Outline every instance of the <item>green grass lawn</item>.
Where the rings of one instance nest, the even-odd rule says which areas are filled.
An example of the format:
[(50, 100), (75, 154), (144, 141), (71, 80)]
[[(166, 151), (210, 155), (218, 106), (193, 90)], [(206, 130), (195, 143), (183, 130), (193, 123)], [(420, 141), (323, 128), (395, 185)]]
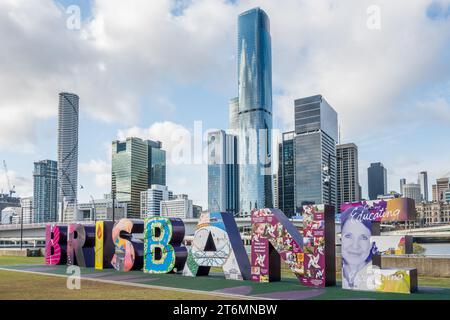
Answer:
[(45, 262), (44, 258), (42, 257), (24, 257), (4, 256), (0, 256), (0, 266), (4, 265), (8, 265), (29, 264), (44, 264)]
[[(67, 279), (58, 277), (22, 273), (0, 270), (0, 300), (13, 300), (17, 299), (34, 300), (96, 300), (100, 299), (117, 300), (128, 300), (132, 299), (143, 300), (216, 300), (225, 298), (212, 295), (188, 293), (169, 290), (164, 290), (126, 286), (120, 285), (103, 283), (86, 280), (81, 280), (81, 290), (68, 290), (66, 284)], [(44, 257), (18, 257), (0, 256), (0, 266), (27, 264), (44, 264)]]
[[(84, 280), (81, 281), (81, 290), (67, 290), (65, 278), (56, 277), (37, 274), (0, 270), (0, 299), (106, 299), (110, 300), (119, 299), (209, 299), (225, 299), (216, 295), (208, 295), (200, 293), (191, 293), (160, 289), (144, 288)], [(282, 277), (285, 281), (263, 284), (257, 284), (249, 281), (239, 284), (231, 280), (226, 280), (221, 276), (216, 274), (209, 277), (200, 277), (194, 278), (175, 275), (148, 275), (149, 280), (148, 284), (163, 287), (180, 288), (209, 291), (243, 285), (252, 287), (252, 295), (281, 291), (300, 290), (310, 290), (311, 288), (300, 286), (286, 266), (282, 266)], [(450, 278), (419, 277), (419, 287), (436, 287), (436, 291), (425, 290), (418, 294), (410, 295), (387, 294), (354, 292), (341, 289), (339, 281), (336, 287), (328, 287), (325, 294), (321, 295), (317, 299), (340, 299), (344, 298), (353, 299), (363, 298), (378, 299), (441, 299), (450, 296), (449, 292), (446, 288), (450, 288)], [(11, 268), (18, 270), (30, 270), (30, 267), (24, 265), (44, 265), (43, 258), (9, 257), (0, 257), (0, 266), (17, 266)], [(59, 268), (54, 274), (66, 275), (65, 268)], [(87, 269), (82, 272), (109, 272)], [(221, 272), (221, 268), (212, 268), (212, 272)], [(141, 272), (134, 270), (135, 275), (140, 276)], [(339, 272), (336, 279), (340, 280)]]

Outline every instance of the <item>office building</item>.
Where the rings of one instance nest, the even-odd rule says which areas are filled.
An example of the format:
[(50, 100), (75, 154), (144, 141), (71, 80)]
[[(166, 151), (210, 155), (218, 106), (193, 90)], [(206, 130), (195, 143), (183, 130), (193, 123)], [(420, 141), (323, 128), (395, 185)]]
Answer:
[(406, 183), (406, 179), (405, 178), (401, 178), (403, 179), (400, 179), (400, 194), (402, 194), (403, 196), (404, 192), (403, 188)]
[(295, 100), (295, 175), (296, 179), (295, 184), (295, 207), (296, 213), (300, 212), (304, 204), (330, 204), (337, 209), (337, 199), (336, 148), (336, 142), (338, 138), (338, 126), (337, 113), (321, 95), (318, 95)]
[(342, 144), (337, 146), (337, 157), (341, 159), (341, 160), (337, 162), (337, 190), (338, 208), (342, 203), (360, 201), (359, 184), (358, 161), (358, 148), (353, 142), (348, 144)]
[(368, 169), (368, 191), (370, 200), (376, 200), (379, 195), (387, 195), (387, 172), (386, 168), (384, 168), (383, 164), (378, 162), (379, 163), (372, 163)]
[(416, 204), (421, 202), (422, 200), (421, 193), (421, 189), (419, 184), (412, 183), (408, 183), (403, 186), (403, 197), (409, 198), (414, 200)]
[(77, 199), (78, 175), (78, 137), (79, 115), (79, 97), (75, 94), (64, 92), (59, 94), (58, 123), (57, 151), (58, 159), (57, 165), (58, 185), (58, 200), (59, 205), (58, 210), (59, 214), (58, 221), (65, 221), (65, 206), (69, 203), (75, 204)]
[(193, 205), (192, 200), (189, 200), (187, 195), (176, 195), (173, 200), (161, 201), (161, 216), (168, 217), (174, 217), (184, 219), (188, 219), (193, 218)]
[(450, 185), (449, 178), (440, 178), (436, 180), (436, 184), (432, 186), (433, 200), (433, 202), (438, 201), (443, 201), (443, 192), (448, 189), (450, 188)]
[(58, 167), (56, 161), (48, 160), (44, 160), (34, 163), (33, 182), (33, 221), (36, 223), (40, 223), (53, 222), (57, 221), (58, 209)]
[(21, 204), (23, 219), (23, 223), (25, 224), (29, 224), (34, 223), (33, 210), (33, 197), (28, 197), (24, 198), (21, 198)]
[(239, 211), (239, 201), (238, 194), (239, 188), (238, 181), (237, 150), (237, 141), (236, 136), (227, 134), (222, 130), (208, 132), (208, 210), (211, 212), (230, 212), (236, 215)]
[(295, 155), (294, 144), (295, 132), (288, 132), (282, 134), (282, 141), (279, 145), (278, 187), (278, 208), (289, 217), (295, 216)]
[(163, 152), (161, 143), (148, 140), (145, 141), (138, 138), (130, 137), (123, 141), (112, 141), (112, 197), (116, 199), (119, 203), (127, 203), (127, 218), (140, 218), (141, 214), (140, 203), (141, 205), (141, 192), (151, 188), (152, 181), (157, 181), (164, 185), (166, 179), (165, 174), (165, 152)]
[(162, 144), (160, 141), (156, 141), (147, 140), (148, 148), (148, 166), (149, 170), (148, 181), (148, 186), (155, 185), (159, 185), (166, 186), (166, 151), (162, 149)]
[(141, 212), (140, 216), (142, 220), (149, 217), (160, 216), (161, 208), (161, 202), (169, 200), (173, 198), (173, 195), (171, 191), (169, 191), (167, 186), (159, 185), (152, 185), (150, 189), (141, 192)]
[(428, 176), (426, 171), (423, 171), (419, 173), (419, 176), (418, 181), (420, 186), (421, 194), (422, 201), (428, 202), (429, 201), (428, 188)]
[(279, 208), (279, 201), (278, 203), (279, 197), (279, 189), (278, 191), (279, 183), (278, 174), (274, 174), (273, 177), (273, 184), (272, 182), (273, 188), (273, 207), (275, 208)]
[[(85, 221), (112, 221), (113, 219), (112, 198), (106, 196), (102, 199), (92, 199), (92, 201), (85, 203), (78, 203), (78, 215), (80, 220)], [(126, 217), (126, 208), (127, 204), (115, 202), (114, 219), (116, 221)]]
[[(254, 8), (239, 15), (238, 20), (238, 116), (238, 133), (239, 195), (240, 199), (239, 208), (242, 216), (249, 216), (253, 208), (272, 207), (272, 170), (271, 147), (272, 112), (272, 79), (270, 22), (266, 13), (261, 8)], [(235, 120), (234, 116), (230, 124), (232, 127)]]

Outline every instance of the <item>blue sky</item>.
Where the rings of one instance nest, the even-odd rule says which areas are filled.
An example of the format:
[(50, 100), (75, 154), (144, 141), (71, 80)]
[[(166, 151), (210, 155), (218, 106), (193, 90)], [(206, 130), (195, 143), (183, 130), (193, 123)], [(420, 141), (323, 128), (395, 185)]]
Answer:
[[(109, 192), (110, 148), (111, 141), (128, 134), (161, 140), (171, 150), (171, 135), (175, 129), (193, 130), (194, 121), (203, 121), (203, 128), (228, 128), (228, 100), (237, 95), (236, 52), (236, 20), (238, 13), (258, 5), (266, 10), (270, 17), (273, 49), (274, 127), (285, 132), (293, 129), (293, 99), (321, 93), (338, 112), (343, 142), (354, 142), (359, 146), (360, 174), (363, 195), (367, 194), (367, 168), (371, 162), (382, 162), (388, 169), (388, 189), (398, 191), (400, 178), (404, 177), (412, 183), (419, 171), (428, 170), (430, 181), (450, 173), (450, 149), (447, 144), (450, 130), (450, 1), (419, 0), (415, 1), (343, 1), (338, 4), (330, 0), (304, 1), (245, 0), (241, 1), (199, 0), (186, 1), (158, 0), (152, 1), (86, 0), (30, 1), (18, 0), (0, 5), (0, 39), (7, 49), (0, 60), (0, 110), (4, 116), (0, 121), (0, 153), (7, 162), (11, 178), (20, 196), (31, 196), (33, 161), (56, 158), (56, 135), (58, 91), (72, 91), (80, 95), (79, 184), (85, 187), (79, 191), (80, 201), (89, 201), (89, 196), (100, 197)], [(175, 193), (188, 193), (197, 204), (206, 205), (206, 165), (168, 165), (168, 185)], [(65, 23), (69, 17), (64, 9), (70, 5), (80, 6), (82, 21), (81, 30), (68, 30)], [(374, 4), (380, 8), (381, 28), (374, 31), (367, 27), (367, 8)], [(4, 176), (0, 173), (0, 189), (7, 189)]]

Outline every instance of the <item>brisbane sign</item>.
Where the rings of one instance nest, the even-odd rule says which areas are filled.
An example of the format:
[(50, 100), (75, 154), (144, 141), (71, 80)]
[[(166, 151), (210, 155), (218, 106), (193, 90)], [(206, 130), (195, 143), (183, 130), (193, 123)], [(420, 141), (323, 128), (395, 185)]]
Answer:
[[(247, 253), (240, 236), (239, 230), (232, 214), (222, 212), (204, 213), (199, 217), (191, 247), (184, 246), (185, 226), (182, 220), (177, 218), (153, 217), (144, 220), (134, 219), (122, 219), (116, 223), (109, 221), (99, 221), (91, 225), (74, 224), (64, 225), (50, 224), (46, 226), (46, 238), (45, 261), (47, 265), (76, 265), (87, 268), (104, 269), (111, 268), (125, 272), (138, 269), (150, 274), (173, 273), (191, 277), (208, 276), (211, 267), (221, 267), (225, 278), (231, 280), (249, 280), (257, 282), (272, 282), (281, 280), (281, 266), (282, 260), (298, 279), (299, 284), (312, 287), (336, 286), (335, 216), (333, 207), (324, 205), (309, 205), (303, 207), (303, 227), (300, 232), (280, 209), (256, 209), (252, 212), (251, 253)], [(379, 236), (380, 222), (415, 220), (414, 200), (403, 198), (386, 201), (349, 203), (341, 207), (341, 217), (342, 285), (343, 289), (388, 292), (411, 293), (417, 290), (417, 270), (408, 268), (396, 269), (381, 269), (381, 255), (412, 253), (412, 242), (408, 236)], [(137, 238), (135, 234), (144, 234), (143, 240)]]

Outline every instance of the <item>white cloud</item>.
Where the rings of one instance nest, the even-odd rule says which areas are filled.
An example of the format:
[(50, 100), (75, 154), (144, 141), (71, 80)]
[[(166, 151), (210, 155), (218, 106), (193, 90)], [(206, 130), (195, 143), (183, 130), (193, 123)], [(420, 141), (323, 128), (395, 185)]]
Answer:
[[(236, 23), (238, 13), (255, 6), (261, 6), (269, 14), (271, 21), (275, 123), (281, 123), (284, 130), (293, 129), (293, 102), (296, 98), (321, 93), (338, 112), (343, 135), (349, 140), (364, 142), (368, 145), (380, 145), (379, 141), (369, 140), (369, 136), (393, 136), (389, 129), (400, 116), (428, 110), (442, 120), (448, 119), (449, 95), (441, 95), (428, 101), (421, 98), (421, 91), (449, 80), (448, 48), (450, 44), (450, 31), (447, 20), (430, 20), (425, 13), (431, 0), (357, 0), (351, 1), (243, 0), (235, 4), (220, 0), (177, 1), (173, 0), (97, 0), (93, 1), (92, 18), (83, 24), (81, 31), (67, 30), (65, 13), (52, 0), (2, 0), (0, 4), (0, 41), (5, 49), (0, 51), (0, 151), (35, 151), (38, 123), (57, 115), (58, 91), (72, 91), (81, 95), (80, 112), (93, 118), (131, 128), (118, 133), (123, 137), (131, 135), (162, 141), (170, 155), (178, 142), (173, 140), (173, 132), (187, 129), (172, 122), (160, 122), (146, 129), (136, 127), (143, 109), (176, 116), (176, 106), (163, 94), (178, 84), (197, 84), (226, 92), (231, 97), (236, 95)], [(368, 30), (366, 9), (374, 3), (381, 8), (381, 31)], [(99, 176), (98, 185), (106, 180), (106, 169), (93, 160), (84, 167)], [(147, 98), (157, 102), (153, 107), (140, 105)]]
[[(119, 130), (117, 136), (119, 140), (124, 140), (128, 137), (134, 137), (156, 141), (161, 141), (163, 149), (167, 152), (166, 158), (169, 163), (178, 155), (173, 153), (182, 146), (185, 149), (190, 149), (192, 139), (190, 130), (183, 126), (169, 121), (157, 122), (146, 128), (137, 127), (137, 126), (126, 129)], [(179, 162), (175, 161), (173, 162), (177, 163)]]
[(119, 140), (124, 140), (128, 137), (137, 137), (143, 139), (148, 139), (162, 142), (162, 148), (167, 152), (166, 156), (167, 166), (167, 184), (172, 191), (176, 194), (183, 193), (188, 194), (195, 204), (202, 205), (205, 209), (207, 205), (205, 197), (207, 193), (207, 179), (206, 162), (195, 164), (194, 161), (195, 157), (190, 152), (187, 161), (180, 164), (178, 151), (181, 150), (191, 149), (194, 143), (194, 137), (189, 129), (181, 125), (167, 121), (165, 122), (158, 122), (153, 124), (147, 128), (134, 127), (120, 130), (117, 135)]
[(81, 163), (79, 168), (81, 173), (93, 174), (94, 181), (96, 187), (101, 188), (109, 188), (111, 185), (111, 163), (101, 160), (91, 160), (87, 163)]

